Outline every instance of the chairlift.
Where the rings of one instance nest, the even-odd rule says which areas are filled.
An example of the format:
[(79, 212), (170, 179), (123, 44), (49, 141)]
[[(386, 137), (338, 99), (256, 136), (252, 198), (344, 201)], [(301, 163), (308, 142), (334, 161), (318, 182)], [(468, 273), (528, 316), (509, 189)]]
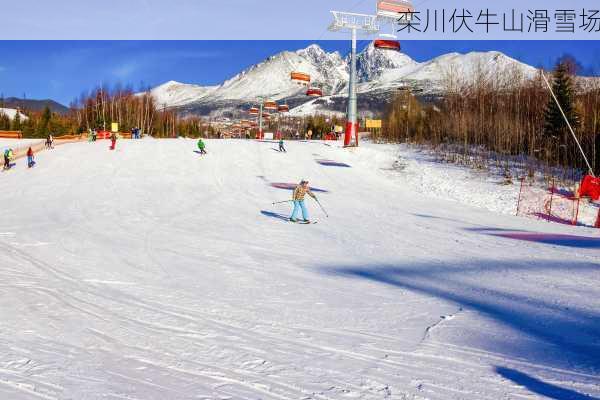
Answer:
[(249, 114), (252, 115), (258, 115), (260, 112), (259, 108), (255, 107), (251, 107), (248, 111)]
[(266, 102), (265, 100), (263, 107), (265, 110), (272, 111), (276, 111), (278, 108), (278, 106), (276, 102), (275, 101), (267, 100)]
[(311, 81), (311, 79), (310, 75), (302, 72), (300, 72), (294, 71), (296, 72), (291, 72), (291, 79), (292, 81), (302, 85), (309, 85)]
[[(378, 39), (374, 40), (374, 47), (378, 49), (385, 50), (400, 51), (401, 47), (400, 42), (396, 39), (394, 35), (382, 35)], [(393, 39), (388, 37), (393, 37)]]
[(316, 87), (309, 87), (309, 88), (307, 91), (306, 95), (310, 97), (321, 97), (323, 96), (323, 92), (320, 88)]
[(282, 104), (278, 106), (278, 112), (281, 113), (285, 113), (289, 112), (289, 106), (286, 104)]
[(405, 22), (409, 22), (411, 18), (411, 15), (414, 11), (414, 6), (410, 1), (406, 0), (379, 0), (377, 3), (377, 16), (383, 18), (388, 18), (396, 20), (400, 23)]

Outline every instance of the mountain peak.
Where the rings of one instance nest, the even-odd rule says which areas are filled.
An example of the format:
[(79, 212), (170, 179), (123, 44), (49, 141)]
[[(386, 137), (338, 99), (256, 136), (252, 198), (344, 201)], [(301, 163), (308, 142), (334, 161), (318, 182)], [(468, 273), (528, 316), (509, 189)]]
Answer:
[(317, 44), (312, 44), (310, 45), (304, 49), (298, 50), (297, 53), (325, 53), (325, 52), (322, 47)]
[(358, 54), (357, 59), (358, 78), (360, 82), (366, 82), (378, 79), (385, 71), (402, 69), (402, 68), (415, 66), (419, 64), (407, 55), (398, 51), (384, 50), (376, 48), (371, 42), (362, 52)]

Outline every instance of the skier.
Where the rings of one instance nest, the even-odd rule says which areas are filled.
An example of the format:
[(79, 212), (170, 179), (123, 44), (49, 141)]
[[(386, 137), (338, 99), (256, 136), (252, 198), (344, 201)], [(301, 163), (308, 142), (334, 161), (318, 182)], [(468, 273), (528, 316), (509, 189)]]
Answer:
[(116, 145), (117, 137), (115, 133), (112, 133), (110, 137), (111, 143), (110, 150), (115, 150)]
[(200, 152), (200, 154), (207, 154), (207, 153), (205, 149), (205, 144), (202, 139), (203, 138), (199, 138), (199, 140), (197, 144), (198, 148)]
[(92, 142), (98, 141), (97, 140), (97, 133), (96, 129), (93, 129), (92, 132)]
[(4, 155), (4, 169), (7, 170), (11, 168), (10, 162), (12, 157), (12, 149), (9, 148), (5, 150)]
[(308, 212), (305, 205), (304, 198), (306, 194), (307, 194), (317, 201), (317, 197), (311, 192), (308, 181), (302, 180), (293, 192), (293, 198), (292, 198), (294, 205), (293, 211), (289, 221), (294, 222), (298, 222), (297, 215), (300, 210), (302, 211), (303, 223), (310, 223), (309, 216)]
[(27, 152), (27, 160), (28, 168), (32, 168), (35, 164), (33, 151), (31, 147), (30, 146)]
[(283, 138), (280, 138), (279, 143), (279, 152), (282, 152), (287, 153), (286, 148), (285, 150)]
[(52, 136), (50, 133), (47, 137), (45, 144), (45, 145), (47, 149), (51, 149), (52, 145)]

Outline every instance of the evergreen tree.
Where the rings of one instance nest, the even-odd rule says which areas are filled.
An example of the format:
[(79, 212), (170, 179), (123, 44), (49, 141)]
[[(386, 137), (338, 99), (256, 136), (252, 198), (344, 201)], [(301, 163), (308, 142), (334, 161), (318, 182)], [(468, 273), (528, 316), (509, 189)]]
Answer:
[(46, 106), (42, 114), (41, 118), (37, 127), (37, 135), (40, 137), (44, 137), (48, 132), (48, 126), (52, 116), (51, 112), (48, 106)]
[(35, 129), (34, 128), (33, 118), (29, 117), (31, 118), (25, 119), (21, 125), (21, 130), (24, 138), (33, 138), (34, 136)]
[[(553, 90), (555, 95), (572, 127), (575, 129), (579, 126), (579, 117), (574, 106), (575, 95), (570, 69), (568, 62), (562, 61), (557, 65), (554, 75)], [(549, 138), (555, 138), (559, 140), (568, 133), (568, 127), (555, 100), (551, 96), (545, 111), (545, 120), (544, 133)]]
[(12, 128), (10, 128), (14, 131), (20, 131), (21, 129), (21, 121), (20, 112), (16, 112), (15, 116), (12, 123)]
[[(573, 149), (573, 145), (570, 132), (567, 124), (554, 98), (551, 96), (546, 107), (544, 115), (544, 134), (546, 138), (546, 153), (547, 161), (554, 160), (564, 165), (568, 164), (572, 154)], [(553, 91), (566, 117), (574, 130), (577, 130), (580, 124), (579, 116), (575, 107), (575, 92), (572, 79), (573, 67), (569, 60), (561, 60), (557, 65), (554, 75)]]

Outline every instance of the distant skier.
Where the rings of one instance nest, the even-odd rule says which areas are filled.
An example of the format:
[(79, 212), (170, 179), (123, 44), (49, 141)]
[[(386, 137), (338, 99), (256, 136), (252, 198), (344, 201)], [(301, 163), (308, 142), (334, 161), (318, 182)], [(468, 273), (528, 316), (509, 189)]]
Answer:
[(13, 152), (12, 149), (9, 148), (5, 150), (4, 155), (4, 169), (7, 170), (11, 168), (11, 161), (13, 156)]
[(279, 141), (279, 152), (282, 152), (287, 153), (287, 152), (284, 146), (284, 142), (282, 138)]
[(94, 129), (92, 131), (92, 142), (95, 142), (97, 139), (97, 131), (98, 130)]
[(54, 139), (51, 133), (47, 137), (45, 144), (47, 149), (52, 149), (53, 147), (53, 143)]
[(310, 223), (309, 215), (305, 205), (304, 199), (306, 194), (307, 194), (317, 201), (317, 197), (311, 192), (308, 181), (302, 180), (298, 186), (294, 189), (292, 198), (294, 205), (293, 211), (289, 221), (294, 222), (298, 222), (297, 215), (301, 210), (304, 223)]
[(111, 143), (110, 150), (115, 150), (116, 146), (117, 136), (115, 133), (112, 133), (110, 137)]
[(27, 153), (27, 162), (28, 168), (32, 168), (35, 164), (34, 157), (34, 153), (31, 147), (29, 147)]
[(206, 150), (205, 149), (205, 144), (202, 139), (203, 138), (199, 138), (198, 142), (197, 143), (198, 148), (200, 152), (200, 154), (207, 154)]

